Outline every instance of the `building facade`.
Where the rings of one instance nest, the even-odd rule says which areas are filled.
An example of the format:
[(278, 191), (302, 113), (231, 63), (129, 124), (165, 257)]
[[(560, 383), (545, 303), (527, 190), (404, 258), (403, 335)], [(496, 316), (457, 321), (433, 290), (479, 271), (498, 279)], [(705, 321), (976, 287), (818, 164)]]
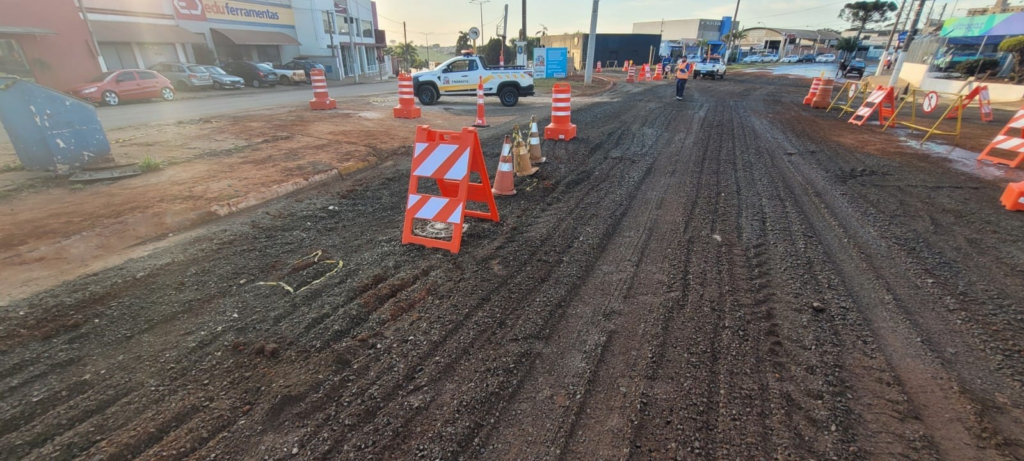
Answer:
[[(647, 63), (652, 54), (657, 61), (661, 36), (654, 34), (597, 34), (595, 46), (595, 59), (605, 65), (614, 65), (621, 66), (626, 60), (631, 60), (637, 63)], [(576, 34), (550, 35), (541, 37), (541, 46), (548, 47), (563, 47), (568, 49), (569, 71), (574, 72), (583, 69), (585, 65), (589, 39), (589, 34), (578, 33)]]
[[(871, 30), (867, 29), (861, 32), (858, 50), (854, 53), (855, 58), (866, 59), (880, 59), (882, 54), (891, 34), (891, 30)], [(858, 29), (847, 29), (841, 33), (841, 37), (857, 37)]]
[(689, 43), (704, 40), (710, 42), (721, 41), (723, 36), (734, 27), (739, 29), (740, 23), (732, 23), (730, 16), (719, 19), (688, 19), (644, 22), (633, 23), (632, 33), (637, 34), (654, 34), (661, 35), (663, 40)]
[(1024, 5), (1009, 5), (1008, 0), (997, 0), (994, 6), (981, 8), (969, 8), (967, 15), (968, 17), (975, 16), (982, 16), (996, 14), (1015, 13), (1024, 12)]
[(386, 46), (386, 38), (379, 28), (375, 2), (363, 0), (293, 0), (299, 34), (300, 54), (324, 64), (328, 79), (342, 79), (358, 74), (362, 77), (372, 78), (390, 74), (390, 60), (385, 60), (383, 51)]
[(764, 52), (770, 52), (782, 55), (796, 55), (830, 53), (834, 53), (836, 43), (840, 35), (834, 32), (825, 30), (806, 30), (758, 27), (744, 30), (746, 37), (739, 42), (738, 46), (744, 54)]
[(78, 5), (72, 1), (50, 1), (42, 8), (39, 0), (4, 0), (0, 17), (0, 75), (18, 77), (60, 90), (76, 85), (102, 72), (97, 51), (93, 43), (86, 23), (80, 14)]
[(376, 4), (370, 0), (4, 0), (0, 17), (0, 73), (32, 80), (59, 90), (78, 84), (104, 71), (132, 68), (148, 68), (161, 62), (191, 62), (210, 64), (239, 60), (279, 63), (306, 56), (323, 63), (335, 80), (356, 74), (385, 77), (390, 74), (390, 67), (384, 58), (385, 36), (377, 27)]

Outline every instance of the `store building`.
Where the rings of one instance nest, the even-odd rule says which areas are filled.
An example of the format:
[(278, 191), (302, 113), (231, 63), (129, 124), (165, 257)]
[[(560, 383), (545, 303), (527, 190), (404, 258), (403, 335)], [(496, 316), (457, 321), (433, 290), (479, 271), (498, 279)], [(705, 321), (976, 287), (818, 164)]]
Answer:
[[(298, 55), (300, 43), (297, 37), (295, 14), (290, 0), (173, 0), (173, 13), (179, 26), (202, 37), (206, 48), (210, 49), (218, 62), (237, 60), (278, 63), (287, 62)], [(196, 61), (204, 61), (197, 56)]]
[(102, 70), (86, 24), (82, 18), (77, 4), (72, 1), (55, 2), (45, 8), (40, 8), (37, 0), (3, 0), (3, 13), (0, 17), (0, 75), (18, 77), (60, 90), (76, 85), (100, 73)]
[(115, 70), (135, 68), (146, 68), (161, 62), (181, 62), (190, 61), (190, 45), (204, 42), (202, 38), (177, 25), (170, 1), (166, 0), (83, 0), (89, 27), (98, 45), (104, 70)]
[(751, 53), (771, 52), (783, 55), (796, 55), (830, 53), (835, 53), (835, 46), (840, 36), (839, 34), (825, 30), (810, 30), (788, 29), (759, 27), (745, 29), (746, 37), (737, 44), (741, 52), (738, 60)]
[(383, 50), (386, 42), (382, 31), (378, 29), (378, 20), (375, 2), (368, 0), (309, 0), (300, 7), (297, 0), (294, 5), (299, 40), (302, 44), (299, 49), (301, 55), (317, 61), (324, 65), (329, 79), (339, 80), (354, 76), (357, 72), (364, 79), (391, 75), (390, 60), (384, 60)]

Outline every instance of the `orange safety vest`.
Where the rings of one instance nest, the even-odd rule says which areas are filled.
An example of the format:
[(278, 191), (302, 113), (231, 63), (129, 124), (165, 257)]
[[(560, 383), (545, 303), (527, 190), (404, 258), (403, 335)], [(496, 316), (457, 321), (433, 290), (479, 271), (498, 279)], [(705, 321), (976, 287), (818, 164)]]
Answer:
[(681, 65), (677, 68), (676, 77), (678, 79), (686, 80), (689, 76), (692, 63), (687, 62)]

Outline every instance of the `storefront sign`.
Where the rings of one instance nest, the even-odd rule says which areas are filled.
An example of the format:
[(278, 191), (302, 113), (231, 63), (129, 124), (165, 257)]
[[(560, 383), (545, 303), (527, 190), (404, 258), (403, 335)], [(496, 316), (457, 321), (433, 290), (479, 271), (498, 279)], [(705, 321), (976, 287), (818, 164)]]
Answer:
[[(275, 27), (285, 27), (290, 28), (294, 27), (294, 16), (291, 8), (281, 5), (262, 2), (255, 2), (232, 0), (201, 0), (206, 17), (209, 22), (235, 24), (246, 24)], [(189, 1), (187, 0), (174, 0), (178, 1)]]
[(207, 18), (203, 6), (202, 0), (170, 0), (174, 9), (176, 18), (183, 20), (198, 21), (206, 21)]
[(1024, 13), (1009, 13), (1005, 14), (998, 14), (978, 16), (950, 18), (945, 22), (940, 35), (944, 37), (954, 38), (963, 37), (1018, 35), (1024, 33)]
[(566, 78), (568, 69), (568, 58), (567, 48), (534, 48), (534, 75), (538, 78)]

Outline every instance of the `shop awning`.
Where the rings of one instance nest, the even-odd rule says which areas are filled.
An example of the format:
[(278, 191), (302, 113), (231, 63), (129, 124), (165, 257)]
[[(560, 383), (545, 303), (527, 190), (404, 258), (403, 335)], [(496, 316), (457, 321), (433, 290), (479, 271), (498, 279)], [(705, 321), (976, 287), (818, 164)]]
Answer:
[(202, 36), (177, 26), (121, 22), (99, 21), (92, 21), (91, 24), (96, 41), (101, 42), (144, 43), (204, 43), (205, 41)]
[(218, 35), (236, 45), (301, 45), (294, 37), (280, 32), (233, 29), (210, 29), (215, 32), (214, 37), (214, 42), (220, 42)]
[(5, 26), (0, 24), (0, 34), (9, 34), (32, 35), (56, 35), (56, 32), (44, 29), (31, 27)]

